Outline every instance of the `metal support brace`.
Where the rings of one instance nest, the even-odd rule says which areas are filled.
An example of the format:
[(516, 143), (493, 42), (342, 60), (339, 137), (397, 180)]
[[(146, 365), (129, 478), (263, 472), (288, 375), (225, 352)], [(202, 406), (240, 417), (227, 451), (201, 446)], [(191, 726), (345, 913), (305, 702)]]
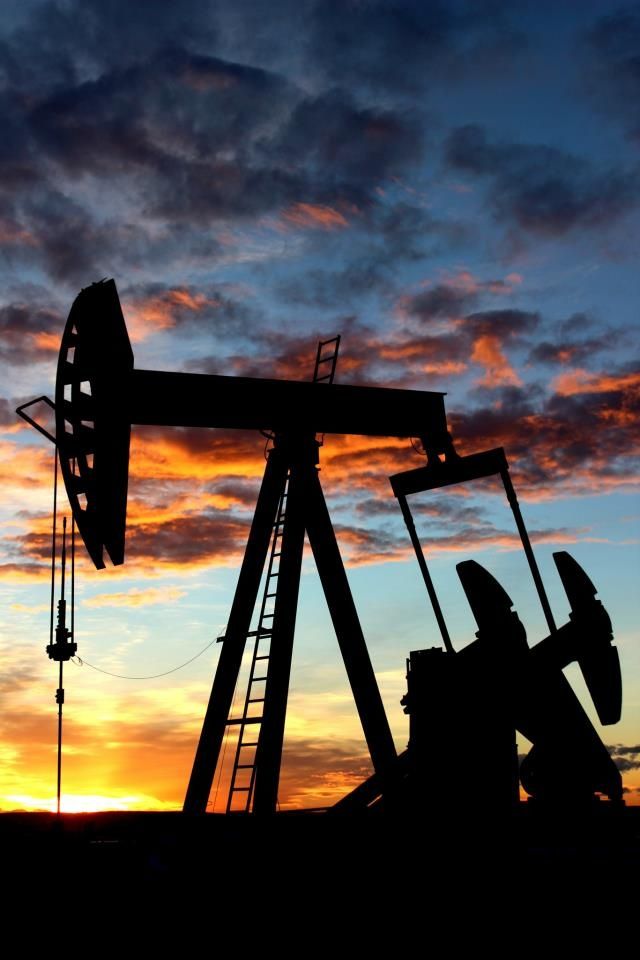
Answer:
[(384, 777), (396, 760), (395, 747), (358, 616), (320, 483), (315, 467), (307, 474), (307, 531), (358, 712), (375, 771)]
[(276, 810), (294, 637), (304, 540), (304, 481), (301, 475), (305, 468), (302, 464), (294, 462), (291, 466), (276, 595), (263, 715), (256, 756), (256, 771), (253, 810), (255, 814), (272, 814)]
[(533, 551), (527, 530), (524, 523), (515, 491), (510, 476), (508, 467), (504, 467), (500, 472), (508, 501), (512, 511), (538, 595), (540, 600), (550, 633), (554, 634), (557, 629), (536, 560)]
[(398, 494), (398, 500), (410, 537), (415, 553), (440, 631), (445, 648), (450, 653), (455, 653), (441, 607), (416, 530), (410, 510), (405, 496)]
[(184, 813), (205, 813), (231, 706), (261, 579), (281, 491), (286, 480), (287, 464), (280, 452), (274, 449), (269, 456), (241, 568), (227, 628), (204, 721), (184, 804)]
[(397, 761), (395, 747), (316, 469), (317, 445), (312, 437), (278, 437), (269, 457), (198, 748), (184, 806), (185, 813), (205, 813), (226, 728), (239, 672), (280, 496), (290, 474), (261, 727), (257, 747), (253, 813), (270, 814), (276, 811), (304, 538), (307, 531), (376, 774), (385, 779)]

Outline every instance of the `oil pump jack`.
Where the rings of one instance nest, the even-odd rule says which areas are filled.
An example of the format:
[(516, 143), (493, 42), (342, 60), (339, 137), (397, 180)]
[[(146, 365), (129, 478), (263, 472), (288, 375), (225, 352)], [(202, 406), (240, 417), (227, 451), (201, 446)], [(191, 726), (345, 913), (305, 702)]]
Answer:
[[(609, 621), (582, 569), (566, 554), (555, 559), (574, 608), (571, 622), (557, 632), (501, 451), (458, 457), (447, 429), (443, 393), (141, 370), (136, 368), (114, 281), (108, 280), (84, 288), (74, 302), (62, 338), (56, 382), (56, 437), (62, 473), (75, 522), (95, 567), (103, 568), (105, 550), (114, 565), (124, 563), (129, 447), (131, 424), (211, 427), (269, 431), (273, 437), (186, 796), (184, 812), (204, 814), (226, 730), (233, 724), (239, 728), (230, 793), (244, 794), (244, 810), (259, 814), (273, 813), (276, 807), (304, 535), (307, 531), (374, 769), (374, 776), (336, 806), (340, 809), (365, 809), (390, 796), (416, 798), (441, 786), (451, 774), (435, 743), (445, 701), (459, 705), (462, 722), (484, 723), (483, 749), (477, 751), (477, 765), (494, 796), (513, 802), (516, 785), (514, 730), (519, 729), (535, 744), (521, 773), (525, 787), (537, 796), (553, 795), (567, 786), (562, 757), (552, 737), (558, 735), (574, 749), (573, 783), (579, 783), (581, 794), (602, 790), (615, 800), (620, 796), (619, 775), (561, 671), (563, 665), (577, 658), (604, 722), (616, 722), (620, 711), (620, 673)], [(421, 438), (428, 466), (391, 478), (445, 643), (445, 651), (424, 651), (410, 655), (406, 704), (411, 723), (409, 750), (398, 758), (322, 491), (317, 470), (319, 432)], [(459, 653), (454, 653), (406, 500), (408, 494), (495, 473), (501, 474), (551, 631), (549, 638), (529, 652), (522, 627), (507, 595), (487, 571), (472, 562), (457, 568), (479, 627), (476, 641)], [(245, 709), (241, 717), (231, 717), (233, 696), (248, 638), (255, 642)], [(274, 604), (268, 613), (263, 606), (256, 632), (249, 629), (268, 556), (265, 596)], [(476, 697), (475, 708), (464, 707), (466, 693), (481, 674), (491, 707)], [(608, 682), (597, 680), (602, 668), (607, 670)], [(262, 683), (258, 696), (250, 695)]]
[[(400, 505), (441, 632), (444, 647), (415, 651), (408, 661), (408, 692), (403, 702), (410, 717), (409, 775), (412, 796), (447, 797), (447, 806), (453, 806), (443, 784), (455, 781), (452, 760), (445, 744), (444, 729), (458, 743), (472, 742), (466, 753), (468, 778), (479, 806), (504, 811), (518, 802), (518, 777), (529, 795), (546, 805), (589, 804), (600, 792), (616, 802), (622, 802), (622, 778), (562, 671), (570, 662), (578, 663), (602, 725), (614, 724), (620, 719), (622, 703), (621, 671), (609, 616), (596, 595), (596, 589), (578, 563), (565, 551), (554, 553), (554, 560), (571, 608), (569, 621), (557, 629), (513, 487), (504, 450), (500, 448), (480, 454), (443, 459), (432, 453), (426, 466), (389, 478)], [(527, 647), (526, 632), (508, 595), (491, 574), (475, 561), (462, 562), (455, 567), (478, 627), (475, 642), (455, 653), (407, 503), (408, 495), (493, 475), (501, 477), (549, 628), (549, 636), (532, 648)], [(518, 770), (515, 731), (522, 733), (534, 745)]]

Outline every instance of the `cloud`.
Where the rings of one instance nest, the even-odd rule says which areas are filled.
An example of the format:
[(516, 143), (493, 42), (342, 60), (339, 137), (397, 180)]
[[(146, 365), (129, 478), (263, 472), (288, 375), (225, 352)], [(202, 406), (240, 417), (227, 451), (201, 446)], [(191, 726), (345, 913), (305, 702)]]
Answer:
[[(486, 296), (510, 296), (521, 282), (521, 277), (513, 272), (503, 279), (480, 280), (467, 270), (460, 270), (457, 274), (447, 277), (435, 285), (425, 284), (423, 289), (414, 294), (403, 295), (398, 302), (398, 309), (401, 315), (408, 317), (414, 317), (423, 324), (444, 319), (458, 319)], [(517, 311), (489, 311), (486, 318), (483, 313), (473, 314), (475, 325), (481, 325), (484, 319), (493, 321), (493, 327), (498, 322), (511, 326), (518, 321), (521, 314)], [(501, 314), (499, 321), (496, 314)]]
[[(5, 672), (0, 678), (0, 692), (5, 697), (12, 697), (17, 696), (31, 689), (38, 675), (37, 672), (32, 665), (26, 664), (19, 666), (12, 664), (11, 672)], [(46, 608), (48, 611), (48, 604)]]
[(177, 329), (182, 336), (206, 335), (219, 338), (243, 337), (252, 338), (255, 333), (254, 327), (259, 319), (259, 311), (254, 305), (230, 296), (222, 289), (209, 283), (194, 285), (183, 284), (171, 286), (157, 282), (126, 286), (120, 298), (132, 342), (139, 342), (159, 332)]
[(286, 738), (279, 790), (279, 802), (284, 807), (298, 808), (331, 806), (372, 774), (371, 760), (361, 741), (353, 739), (318, 738), (297, 736)]
[(619, 744), (609, 745), (607, 747), (618, 769), (623, 773), (640, 768), (640, 744), (631, 746)]
[(439, 79), (454, 84), (464, 77), (473, 76), (478, 83), (484, 77), (508, 66), (514, 54), (522, 49), (525, 40), (510, 26), (507, 7), (493, 3), (398, 3), (378, 0), (365, 4), (344, 4), (336, 0), (317, 0), (312, 6), (308, 43), (304, 51), (305, 62), (321, 76), (332, 82), (358, 87), (382, 96), (387, 95), (428, 97), (430, 84)]
[(471, 288), (444, 283), (425, 290), (403, 300), (400, 305), (407, 313), (424, 323), (434, 320), (457, 317), (469, 307), (477, 302), (477, 291), (475, 287)]
[[(387, 382), (399, 367), (401, 383), (415, 388), (417, 376), (455, 376), (482, 365), (481, 392), (472, 395), (466, 409), (449, 407), (450, 421), (459, 450), (464, 453), (504, 445), (521, 489), (530, 497), (592, 491), (594, 481), (603, 489), (627, 488), (634, 480), (638, 459), (638, 447), (629, 441), (629, 428), (638, 422), (638, 373), (632, 366), (611, 367), (607, 373), (570, 367), (549, 384), (520, 387), (508, 351), (526, 347), (542, 322), (538, 314), (512, 308), (465, 311), (495, 297), (510, 297), (517, 278), (482, 281), (463, 271), (444, 282), (403, 297), (399, 320), (385, 338), (352, 316), (339, 325), (349, 331), (337, 370), (353, 382)], [(154, 576), (163, 570), (236, 563), (244, 548), (251, 513), (264, 467), (264, 438), (246, 431), (134, 428), (131, 447), (128, 528), (128, 570)], [(357, 437), (330, 437), (322, 452), (323, 479), (331, 496), (388, 499), (387, 476), (422, 463), (403, 440)], [(211, 357), (213, 369), (243, 374), (298, 377), (305, 366), (311, 372), (316, 340), (306, 334), (287, 334), (267, 326), (250, 333), (264, 360), (249, 354)], [(384, 512), (369, 511), (361, 525), (348, 518), (339, 525), (349, 563), (369, 563), (406, 557), (405, 537), (389, 511), (392, 526), (384, 525)], [(192, 286), (161, 286), (138, 301), (158, 311), (157, 325), (197, 326), (217, 319), (222, 295)], [(44, 577), (49, 549), (48, 521), (41, 514), (21, 521), (26, 529), (7, 540), (4, 575), (11, 578)], [(4, 455), (7, 488), (24, 500), (26, 481), (42, 510), (44, 490), (48, 503), (51, 466), (44, 450), (9, 443)], [(514, 542), (490, 525), (473, 529), (460, 518), (454, 536), (463, 546), (493, 544), (510, 549)], [(539, 530), (539, 536), (558, 542), (590, 536), (588, 531), (557, 530)], [(439, 533), (432, 545), (452, 550), (452, 541)], [(202, 356), (193, 365), (206, 370), (210, 360)]]
[(490, 142), (483, 127), (471, 124), (456, 129), (448, 136), (445, 146), (446, 160), (451, 169), (486, 179), (489, 186), (488, 198), (490, 208), (496, 220), (507, 225), (515, 225), (531, 233), (549, 236), (561, 236), (575, 229), (592, 229), (608, 225), (627, 213), (639, 201), (637, 171), (624, 172), (614, 169), (599, 172), (586, 160), (557, 148), (541, 144)]
[[(308, 252), (315, 264), (311, 267), (296, 265), (296, 271), (276, 284), (275, 291), (288, 307), (297, 304), (323, 309), (332, 308), (344, 311), (345, 305), (379, 297), (385, 302), (402, 291), (399, 268), (404, 263), (413, 263), (448, 252), (459, 246), (466, 234), (466, 229), (459, 221), (438, 218), (417, 199), (407, 202), (389, 195), (378, 185), (374, 204), (360, 209), (343, 207), (344, 217), (348, 221), (349, 231), (341, 247), (336, 249), (341, 239), (335, 230), (328, 237), (316, 230), (314, 245)], [(332, 266), (323, 266), (327, 259)], [(352, 256), (357, 245), (357, 257)]]
[[(262, 439), (252, 434), (208, 431), (148, 428), (133, 442), (127, 526), (126, 564), (109, 575), (156, 577), (168, 571), (180, 573), (216, 566), (237, 565), (243, 553), (264, 464)], [(348, 565), (357, 565), (405, 560), (411, 555), (404, 530), (388, 485), (388, 474), (418, 465), (421, 461), (405, 441), (360, 437), (330, 437), (322, 451), (323, 479), (338, 540)], [(495, 526), (481, 511), (470, 509), (454, 500), (445, 500), (430, 509), (428, 505), (417, 508), (417, 520), (424, 514), (429, 520), (429, 548), (447, 551), (494, 548), (517, 549), (519, 542), (514, 533)], [(49, 517), (39, 514), (23, 517), (24, 530), (5, 538), (10, 561), (0, 572), (13, 579), (47, 577), (50, 551)], [(140, 605), (158, 600), (157, 589), (104, 595), (86, 602), (90, 605)], [(530, 531), (533, 540), (558, 543), (589, 539), (589, 529), (548, 528)], [(361, 503), (357, 522), (349, 512)], [(380, 509), (371, 508), (372, 497), (381, 501)], [(515, 431), (518, 422), (507, 421)], [(245, 474), (239, 482), (238, 468)]]
[(305, 203), (297, 203), (282, 213), (282, 221), (285, 225), (305, 229), (314, 229), (333, 230), (348, 227), (348, 221), (340, 211), (328, 206)]
[[(125, 0), (114, 0), (107, 7), (98, 0), (73, 0), (63, 6), (49, 2), (32, 4), (22, 24), (11, 33), (3, 49), (2, 66), (6, 79), (14, 86), (26, 86), (39, 92), (66, 87), (70, 81), (85, 79), (103, 74), (105, 66), (116, 66), (121, 69), (158, 54), (167, 44), (167, 37), (176, 45), (196, 46), (212, 42), (214, 34), (209, 11), (197, 0), (187, 0), (178, 7), (169, 0), (143, 0), (131, 11)], [(128, 29), (121, 29), (125, 21)]]
[(39, 305), (32, 300), (14, 301), (0, 306), (0, 359), (11, 364), (23, 365), (56, 360), (59, 348), (59, 337), (65, 321), (55, 308)]
[[(360, 108), (346, 92), (337, 90), (307, 98), (274, 73), (173, 48), (125, 71), (111, 70), (96, 80), (70, 86), (38, 104), (28, 117), (31, 134), (66, 173), (83, 173), (129, 179), (144, 171), (146, 175), (143, 191), (148, 214), (180, 221), (249, 216), (298, 204), (328, 205), (340, 197), (367, 202), (367, 181), (376, 182), (419, 156), (419, 138), (402, 116), (391, 111)], [(216, 83), (193, 81), (214, 76)], [(167, 97), (172, 101), (172, 109), (166, 110)]]
[(454, 433), (462, 449), (479, 450), (502, 444), (519, 479), (530, 497), (593, 493), (594, 486), (602, 491), (630, 488), (636, 483), (640, 451), (633, 428), (640, 418), (640, 396), (637, 389), (637, 372), (623, 367), (604, 374), (569, 371), (558, 378), (555, 392), (548, 393), (541, 388), (510, 386), (495, 390), (492, 404), (481, 405), (467, 412), (453, 411), (450, 415)]
[(532, 336), (540, 323), (540, 314), (517, 309), (493, 309), (471, 312), (465, 312), (487, 297), (510, 296), (520, 279), (512, 275), (505, 281), (479, 281), (467, 272), (463, 272), (449, 281), (400, 298), (397, 307), (398, 316), (413, 330), (434, 329), (434, 334), (413, 336), (406, 330), (397, 336), (394, 342), (382, 345), (381, 354), (391, 359), (420, 362), (425, 373), (454, 375), (465, 372), (470, 362), (484, 366), (485, 374), (475, 382), (480, 386), (491, 389), (509, 385), (516, 386), (522, 382), (503, 351), (506, 345), (519, 345)]
[[(45, 441), (33, 445), (0, 438), (0, 482), (3, 490), (5, 503), (19, 504), (19, 508), (25, 509), (33, 503), (31, 494), (41, 508), (44, 499), (42, 492), (47, 489), (46, 500), (50, 499), (50, 488), (53, 478), (53, 449), (46, 445)], [(32, 432), (31, 437), (38, 436)]]
[[(600, 357), (602, 353), (612, 349), (615, 343), (623, 335), (622, 331), (618, 331), (614, 339), (613, 332), (608, 330), (599, 335), (588, 337), (582, 336), (585, 327), (589, 326), (589, 319), (582, 314), (574, 315), (577, 324), (572, 324), (573, 317), (564, 323), (558, 335), (551, 340), (539, 340), (531, 350), (526, 361), (530, 364), (559, 365), (575, 364)], [(569, 336), (576, 327), (580, 337)]]
[[(11, 433), (23, 429), (23, 421), (19, 419), (16, 413), (16, 409), (22, 402), (26, 402), (27, 398), (20, 398), (20, 400), (0, 397), (0, 431), (4, 434)], [(26, 411), (26, 412), (35, 419), (36, 408)]]
[(98, 594), (83, 599), (82, 605), (86, 607), (103, 607), (107, 606), (122, 607), (137, 607), (151, 605), (172, 603), (186, 595), (185, 591), (174, 587), (163, 587), (162, 589), (148, 588), (132, 588), (126, 592)]
[(614, 117), (622, 121), (629, 139), (640, 144), (640, 127), (636, 107), (640, 97), (640, 64), (637, 56), (640, 45), (640, 12), (636, 4), (617, 9), (599, 18), (585, 36), (585, 57), (583, 63), (584, 81), (594, 101), (608, 118)]
[(130, 472), (134, 483), (139, 480), (154, 480), (160, 483), (167, 480), (211, 481), (234, 475), (241, 475), (246, 478), (261, 476), (264, 469), (264, 438), (254, 431), (190, 428), (136, 427), (132, 433)]
[(224, 512), (205, 510), (196, 515), (183, 517), (167, 522), (151, 523), (129, 528), (127, 539), (127, 562), (142, 571), (149, 563), (159, 569), (175, 568), (183, 565), (192, 567), (236, 564), (243, 551), (249, 531), (248, 519), (230, 517)]
[(0, 71), (4, 71), (8, 92), (0, 101), (7, 162), (0, 195), (0, 241), (19, 265), (43, 270), (60, 283), (78, 284), (133, 268), (146, 272), (155, 264), (193, 257), (209, 264), (230, 254), (222, 239), (240, 222), (255, 228), (268, 217), (283, 228), (318, 232), (345, 229), (353, 211), (365, 211), (377, 205), (379, 183), (411, 168), (422, 159), (422, 135), (408, 106), (360, 102), (345, 85), (313, 90), (288, 80), (283, 73), (216, 56), (215, 15), (192, 4), (178, 17), (162, 2), (143, 36), (137, 14), (128, 17), (125, 41), (113, 6), (67, 4), (66, 8), (37, 7), (22, 29), (8, 35), (0, 50)]
[(610, 375), (602, 373), (597, 373), (578, 368), (559, 375), (553, 382), (552, 386), (559, 396), (567, 396), (592, 394), (629, 392), (637, 396), (640, 392), (640, 371), (632, 371)]
[(37, 583), (45, 580), (49, 580), (51, 575), (50, 565), (43, 561), (42, 563), (29, 562), (17, 563), (0, 563), (0, 579), (4, 582), (31, 583)]
[(480, 336), (474, 341), (471, 359), (485, 367), (485, 375), (477, 381), (479, 385), (491, 387), (510, 385), (520, 385), (522, 382), (508, 362), (500, 346), (500, 340), (495, 336), (485, 334)]

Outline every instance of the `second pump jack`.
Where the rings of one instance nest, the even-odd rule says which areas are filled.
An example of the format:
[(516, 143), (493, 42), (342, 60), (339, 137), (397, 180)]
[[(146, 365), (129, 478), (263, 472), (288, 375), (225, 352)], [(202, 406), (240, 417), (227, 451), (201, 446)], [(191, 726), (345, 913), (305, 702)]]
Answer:
[[(563, 672), (565, 665), (578, 662), (602, 724), (618, 722), (621, 706), (621, 681), (617, 651), (612, 645), (611, 621), (586, 573), (567, 552), (559, 552), (553, 556), (572, 609), (569, 621), (534, 647), (527, 647), (526, 633), (508, 595), (491, 574), (473, 560), (460, 563), (456, 568), (478, 627), (475, 641), (455, 654), (436, 648), (412, 652), (409, 660), (408, 692), (403, 702), (410, 716), (409, 769), (411, 798), (456, 809), (455, 792), (451, 790), (464, 755), (465, 779), (471, 786), (474, 806), (504, 812), (517, 803), (519, 775), (525, 791), (544, 805), (586, 805), (600, 792), (616, 802), (622, 799), (621, 776)], [(534, 744), (518, 770), (515, 735), (517, 730)], [(457, 806), (470, 800), (468, 795), (458, 801)]]
[[(454, 742), (465, 750), (465, 764), (479, 804), (497, 809), (508, 808), (519, 800), (519, 778), (525, 790), (538, 800), (556, 803), (588, 802), (599, 792), (618, 802), (622, 797), (621, 776), (562, 671), (569, 663), (578, 662), (602, 724), (614, 724), (620, 719), (622, 696), (620, 667), (608, 614), (596, 596), (596, 589), (578, 563), (565, 551), (553, 556), (572, 610), (569, 622), (557, 629), (523, 519), (502, 448), (468, 456), (441, 456), (427, 449), (427, 466), (391, 477), (441, 633), (444, 647), (412, 652), (408, 665), (408, 694), (404, 701), (410, 720), (410, 741), (407, 762), (416, 795), (442, 796), (450, 807), (453, 798), (445, 786), (455, 780), (449, 744)], [(502, 480), (549, 629), (547, 638), (529, 650), (524, 629), (505, 590), (486, 570), (473, 560), (457, 564), (457, 571), (478, 627), (475, 642), (455, 653), (409, 509), (407, 495), (494, 475)], [(534, 744), (518, 771), (515, 730)]]
[[(441, 634), (443, 646), (413, 651), (407, 662), (408, 691), (402, 702), (411, 721), (408, 749), (400, 755), (385, 783), (376, 773), (335, 805), (336, 814), (399, 806), (422, 812), (426, 809), (442, 817), (461, 816), (473, 808), (485, 815), (507, 815), (519, 803), (520, 785), (542, 807), (586, 807), (601, 793), (618, 804), (623, 800), (621, 776), (562, 670), (571, 663), (578, 663), (602, 725), (614, 724), (620, 719), (622, 699), (621, 671), (608, 613), (596, 596), (596, 589), (580, 565), (565, 551), (553, 556), (571, 608), (569, 622), (556, 626), (510, 478), (504, 450), (498, 449), (462, 457), (451, 450), (444, 456), (426, 448), (427, 466), (392, 476), (390, 482), (399, 502)], [(458, 652), (453, 646), (407, 501), (409, 495), (494, 475), (501, 476), (549, 628), (549, 636), (529, 649), (525, 630), (506, 591), (489, 572), (473, 560), (457, 564), (457, 572), (477, 624), (476, 640)], [(519, 767), (515, 732), (519, 732), (534, 745)]]

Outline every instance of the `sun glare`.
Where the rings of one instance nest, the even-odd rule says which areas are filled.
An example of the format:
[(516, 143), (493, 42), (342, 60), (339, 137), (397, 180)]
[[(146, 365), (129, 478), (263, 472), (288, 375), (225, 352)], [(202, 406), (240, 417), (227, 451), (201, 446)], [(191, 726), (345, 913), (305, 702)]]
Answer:
[[(61, 812), (66, 813), (89, 813), (105, 811), (122, 811), (148, 809), (148, 798), (134, 795), (130, 796), (111, 797), (102, 795), (86, 794), (88, 795), (63, 794), (61, 800)], [(44, 798), (21, 794), (7, 796), (5, 800), (5, 809), (22, 810), (33, 812), (39, 811), (56, 812), (57, 807), (56, 798)]]

